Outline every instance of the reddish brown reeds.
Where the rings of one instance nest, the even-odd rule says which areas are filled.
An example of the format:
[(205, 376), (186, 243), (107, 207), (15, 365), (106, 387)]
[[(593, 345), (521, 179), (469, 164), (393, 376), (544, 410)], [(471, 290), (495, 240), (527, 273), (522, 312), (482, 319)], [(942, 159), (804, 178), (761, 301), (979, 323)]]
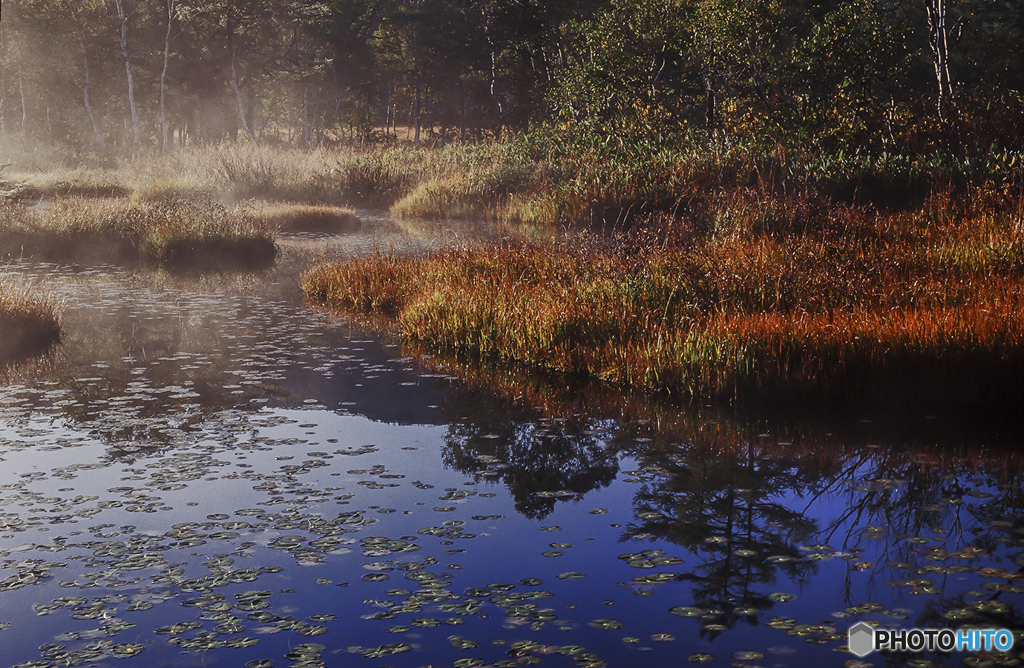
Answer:
[[(1024, 237), (1020, 202), (998, 207), (957, 208), (939, 199), (916, 211), (879, 214), (867, 209), (827, 208), (813, 211), (798, 223), (743, 202), (710, 213), (718, 229), (681, 248), (571, 241), (544, 247), (514, 241), (475, 249), (455, 249), (420, 258), (380, 256), (314, 268), (302, 284), (309, 300), (332, 306), (392, 312), (403, 335), (456, 354), (491, 357), (599, 377), (615, 383), (663, 389), (691, 396), (792, 392), (842, 400), (899, 395), (954, 402), (1019, 402), (1024, 395), (1024, 322), (1019, 294), (1024, 293)], [(775, 210), (784, 212), (787, 202), (774, 202)]]

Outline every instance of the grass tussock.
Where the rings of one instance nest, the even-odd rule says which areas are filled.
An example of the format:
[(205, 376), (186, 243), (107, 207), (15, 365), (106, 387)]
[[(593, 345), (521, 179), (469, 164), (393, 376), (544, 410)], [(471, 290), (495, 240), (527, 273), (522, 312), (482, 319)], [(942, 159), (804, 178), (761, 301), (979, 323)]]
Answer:
[(866, 207), (823, 207), (803, 197), (765, 203), (742, 193), (705, 216), (706, 232), (694, 232), (692, 221), (673, 219), (646, 236), (612, 243), (569, 241), (551, 247), (512, 242), (473, 249), (456, 249), (416, 258), (381, 256), (316, 267), (304, 276), (303, 290), (310, 301), (335, 307), (393, 313), (403, 334), (436, 348), (475, 358), (494, 358), (597, 377), (618, 384), (664, 389), (689, 396), (808, 395), (841, 401), (914, 396), (930, 401), (1021, 403), (1024, 392), (1024, 205), (962, 206), (939, 197), (913, 211), (881, 213)]
[(0, 253), (7, 256), (36, 258), (54, 261), (78, 261), (151, 262), (177, 268), (255, 268), (270, 265), (276, 254), (273, 232), (253, 216), (212, 203), (182, 202), (164, 202), (156, 203), (72, 198), (59, 200), (44, 206), (28, 207), (8, 204), (0, 214)]
[(335, 206), (299, 204), (268, 204), (261, 206), (249, 206), (247, 212), (268, 227), (281, 232), (311, 232), (338, 233), (359, 231), (362, 222), (351, 209)]
[(44, 353), (61, 339), (61, 328), (53, 305), (46, 300), (34, 296), (25, 288), (15, 286), (0, 275), (0, 366), (4, 366), (11, 362)]

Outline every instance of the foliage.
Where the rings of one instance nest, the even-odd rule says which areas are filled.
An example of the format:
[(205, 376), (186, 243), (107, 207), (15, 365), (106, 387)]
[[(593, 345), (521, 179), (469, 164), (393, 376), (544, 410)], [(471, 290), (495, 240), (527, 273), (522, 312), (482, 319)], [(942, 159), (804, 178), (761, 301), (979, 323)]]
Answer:
[[(255, 4), (229, 0), (122, 0), (144, 145), (163, 150), (163, 115), (178, 146), (245, 139), (302, 146), (425, 138), (435, 141), (478, 139), (508, 132), (555, 133), (579, 142), (694, 140), (699, 135), (707, 145), (757, 144), (762, 148), (865, 155), (946, 153), (957, 158), (978, 150), (1021, 151), (1024, 98), (1022, 0), (952, 0), (934, 6), (944, 11), (940, 25), (926, 3), (892, 0), (781, 3), (775, 0), (565, 0), (535, 4), (493, 0), (263, 0)], [(131, 134), (120, 21), (109, 3), (18, 0), (5, 3), (0, 78), (0, 128), (6, 153), (23, 164), (37, 163), (46, 146), (63, 146), (72, 164), (109, 164), (110, 154), (138, 152)]]

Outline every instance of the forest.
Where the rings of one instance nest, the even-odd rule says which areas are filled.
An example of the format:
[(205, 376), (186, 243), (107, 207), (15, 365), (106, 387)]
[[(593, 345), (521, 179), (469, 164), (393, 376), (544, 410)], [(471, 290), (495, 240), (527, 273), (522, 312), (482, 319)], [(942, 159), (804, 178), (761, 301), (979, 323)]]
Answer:
[(895, 155), (982, 163), (988, 171), (1005, 172), (1024, 142), (1024, 4), (1019, 0), (652, 0), (80, 0), (9, 0), (3, 3), (0, 81), (0, 131), (9, 147), (55, 146), (79, 160), (100, 160), (114, 150), (120, 154), (236, 140), (306, 147), (403, 139), (418, 143), (498, 137), (521, 133), (555, 136), (563, 150), (599, 143), (641, 144), (650, 152), (665, 144), (753, 145), (766, 152), (790, 151), (810, 160), (892, 160)]

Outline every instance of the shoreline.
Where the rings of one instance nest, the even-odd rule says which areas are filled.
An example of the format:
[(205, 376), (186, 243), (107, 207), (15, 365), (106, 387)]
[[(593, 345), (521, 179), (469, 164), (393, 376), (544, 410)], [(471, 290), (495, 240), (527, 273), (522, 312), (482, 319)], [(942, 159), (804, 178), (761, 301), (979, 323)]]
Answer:
[[(399, 218), (480, 218), (523, 226), (514, 239), (411, 258), (379, 256), (312, 268), (302, 280), (305, 298), (317, 305), (388, 318), (405, 337), (465, 359), (508, 361), (686, 397), (730, 400), (753, 394), (826, 403), (877, 401), (908, 394), (951, 403), (1024, 404), (1024, 308), (1024, 198), (1014, 166), (928, 167), (927, 156), (839, 164), (825, 177), (816, 174), (814, 160), (762, 153), (754, 149), (672, 146), (648, 155), (626, 148), (577, 154), (533, 137), (425, 148), (393, 146), (366, 149), (290, 151), (263, 146), (228, 145), (133, 161), (111, 171), (40, 174), (27, 187), (54, 199), (41, 208), (7, 202), (0, 249), (9, 254), (68, 260), (96, 249), (103, 258), (189, 269), (254, 269), (274, 262), (277, 229), (355, 229), (360, 223), (343, 204), (373, 203)], [(577, 227), (572, 238), (526, 241), (529, 225)], [(63, 198), (70, 191), (116, 194), (105, 199)]]
[(30, 257), (44, 261), (71, 262), (110, 262), (118, 264), (152, 264), (178, 270), (215, 270), (258, 269), (270, 266), (276, 257), (275, 233), (263, 222), (241, 211), (232, 210), (211, 202), (180, 201), (153, 203), (113, 199), (104, 200), (69, 198), (55, 201), (42, 208), (8, 203), (1, 212), (6, 218), (0, 226), (0, 257)]
[(823, 207), (798, 224), (766, 226), (763, 215), (739, 216), (735, 210), (714, 212), (731, 224), (709, 233), (685, 235), (683, 243), (665, 243), (671, 231), (647, 229), (651, 236), (540, 244), (516, 241), (443, 251), (423, 257), (377, 256), (314, 267), (302, 278), (305, 298), (320, 307), (385, 317), (404, 338), (463, 360), (508, 362), (601, 379), (611, 384), (657, 390), (692, 399), (732, 400), (758, 396), (825, 404), (868, 403), (911, 397), (930, 404), (1020, 406), (1024, 401), (1024, 307), (1024, 207), (1019, 200), (1000, 206), (956, 204), (941, 198), (910, 211), (881, 212), (852, 207)]

